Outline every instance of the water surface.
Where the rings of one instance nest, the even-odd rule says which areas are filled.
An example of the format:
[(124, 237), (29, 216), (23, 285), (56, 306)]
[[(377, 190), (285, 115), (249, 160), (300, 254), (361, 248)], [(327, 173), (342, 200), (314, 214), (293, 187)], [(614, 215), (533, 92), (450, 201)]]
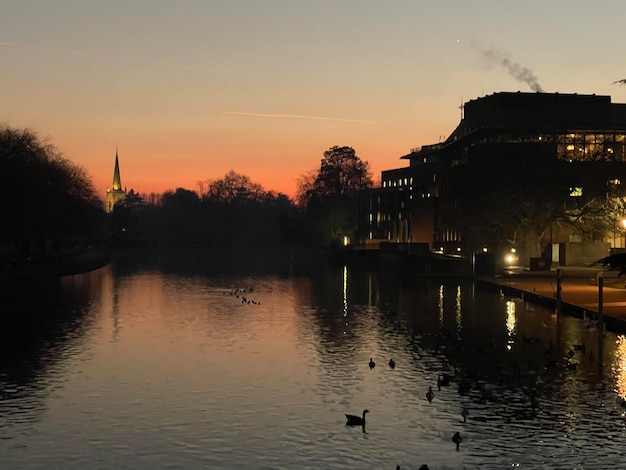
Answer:
[[(495, 289), (476, 288), (470, 281), (402, 279), (392, 274), (336, 267), (321, 268), (307, 273), (284, 270), (234, 272), (158, 263), (130, 265), (120, 263), (83, 275), (65, 277), (59, 282), (34, 282), (9, 286), (2, 292), (2, 354), (0, 360), (0, 468), (72, 468), (347, 469), (417, 469), (425, 462), (431, 469), (488, 468), (619, 468), (625, 433), (625, 413), (617, 398), (626, 394), (623, 366), (626, 359), (625, 339), (609, 332), (602, 338), (590, 324), (574, 318), (557, 318), (551, 310), (500, 296)], [(366, 428), (345, 426), (345, 413), (359, 414), (369, 408)], [(446, 374), (453, 378), (448, 386), (437, 387), (437, 377)], [(452, 437), (456, 431), (464, 438), (457, 453)], [(429, 385), (436, 394), (431, 404), (425, 398)], [(470, 412), (465, 423), (460, 413), (464, 406)]]

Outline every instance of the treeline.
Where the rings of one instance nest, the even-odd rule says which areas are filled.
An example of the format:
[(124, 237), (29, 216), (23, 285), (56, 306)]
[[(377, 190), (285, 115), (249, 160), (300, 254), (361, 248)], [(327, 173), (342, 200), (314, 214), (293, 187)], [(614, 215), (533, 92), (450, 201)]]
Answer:
[(318, 168), (300, 177), (297, 198), (293, 200), (283, 194), (266, 190), (247, 176), (231, 171), (221, 178), (199, 182), (196, 190), (180, 188), (157, 195), (141, 195), (133, 190), (107, 214), (85, 170), (71, 163), (51, 144), (32, 131), (0, 125), (0, 247), (0, 257), (3, 261), (12, 260), (43, 259), (92, 246), (136, 248), (141, 247), (269, 247), (287, 244), (331, 245), (340, 243), (343, 238), (353, 236), (357, 225), (356, 194), (362, 189), (373, 186), (367, 162), (362, 162), (351, 147), (333, 147), (325, 152)]
[(324, 153), (318, 168), (300, 177), (298, 184), (298, 195), (295, 201), (283, 194), (266, 190), (247, 176), (231, 171), (222, 178), (198, 182), (198, 191), (180, 188), (155, 197), (143, 198), (132, 192), (113, 209), (112, 220), (115, 231), (110, 243), (116, 246), (140, 246), (154, 244), (161, 246), (225, 247), (275, 246), (283, 244), (310, 244), (328, 246), (340, 244), (344, 238), (354, 236), (357, 226), (358, 208), (356, 204), (358, 191), (373, 186), (367, 162), (363, 162), (351, 147), (333, 147)]
[(143, 198), (132, 193), (123, 201), (115, 206), (110, 218), (113, 231), (108, 241), (108, 245), (118, 247), (151, 246), (200, 247), (231, 247), (257, 245), (269, 246), (306, 241), (300, 230), (300, 211), (288, 197), (282, 194), (263, 191), (261, 187), (252, 183), (248, 177), (231, 171), (223, 178), (209, 183), (203, 192), (181, 188), (163, 193), (153, 202), (145, 202)]

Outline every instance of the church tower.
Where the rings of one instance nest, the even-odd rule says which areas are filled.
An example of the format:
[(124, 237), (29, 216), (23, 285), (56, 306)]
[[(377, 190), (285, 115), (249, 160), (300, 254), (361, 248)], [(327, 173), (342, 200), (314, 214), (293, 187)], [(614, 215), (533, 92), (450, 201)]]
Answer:
[(107, 188), (106, 201), (106, 212), (110, 214), (113, 210), (115, 205), (126, 197), (127, 193), (125, 189), (123, 191), (121, 184), (121, 180), (119, 167), (118, 152), (116, 147), (116, 152), (115, 163), (112, 187), (111, 189)]

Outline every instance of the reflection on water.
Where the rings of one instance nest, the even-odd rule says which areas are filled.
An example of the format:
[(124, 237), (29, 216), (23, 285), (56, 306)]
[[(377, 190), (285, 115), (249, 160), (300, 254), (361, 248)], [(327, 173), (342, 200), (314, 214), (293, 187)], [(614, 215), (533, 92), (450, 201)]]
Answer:
[(626, 397), (626, 339), (623, 335), (619, 335), (616, 341), (616, 350), (612, 369), (616, 380), (616, 388), (615, 390), (619, 400), (623, 401)]
[[(553, 312), (466, 282), (409, 279), (344, 267), (316, 269), (305, 274), (296, 270), (243, 270), (243, 275), (196, 260), (182, 263), (179, 272), (174, 261), (152, 260), (126, 265), (114, 265), (89, 274), (64, 278), (59, 282), (18, 285), (4, 292), (0, 301), (2, 321), (0, 368), (0, 468), (359, 468), (418, 468), (425, 463), (431, 468), (615, 468), (620, 465), (626, 418), (619, 397), (626, 397), (626, 339), (612, 334), (601, 335), (576, 318), (556, 318)], [(345, 425), (345, 414), (359, 415), (368, 408), (366, 433)], [(451, 437), (458, 431), (463, 436), (458, 453)], [(430, 404), (425, 395), (430, 386), (435, 394)]]

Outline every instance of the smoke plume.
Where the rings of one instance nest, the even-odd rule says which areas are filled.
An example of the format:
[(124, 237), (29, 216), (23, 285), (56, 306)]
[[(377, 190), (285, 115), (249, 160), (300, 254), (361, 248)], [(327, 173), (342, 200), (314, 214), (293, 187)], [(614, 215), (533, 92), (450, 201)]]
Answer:
[(484, 57), (492, 64), (496, 64), (504, 67), (507, 72), (518, 81), (525, 83), (529, 86), (532, 91), (543, 92), (542, 88), (539, 84), (532, 70), (518, 63), (513, 62), (505, 56), (491, 49), (483, 50)]

